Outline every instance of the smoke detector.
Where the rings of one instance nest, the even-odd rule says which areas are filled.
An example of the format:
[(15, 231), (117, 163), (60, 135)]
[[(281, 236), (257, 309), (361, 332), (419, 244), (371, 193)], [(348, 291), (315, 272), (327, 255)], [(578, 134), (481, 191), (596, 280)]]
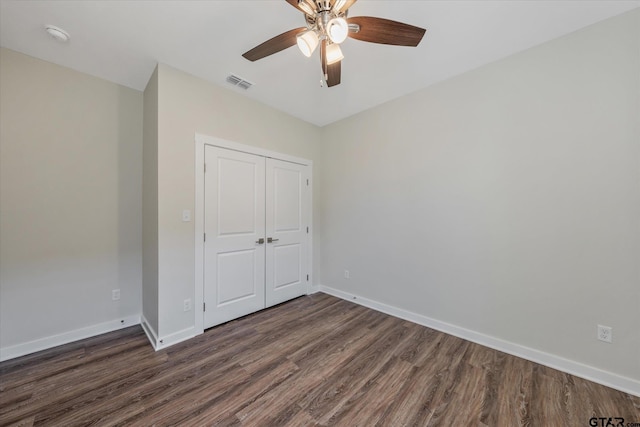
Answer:
[(57, 41), (64, 43), (68, 42), (70, 39), (70, 35), (65, 31), (58, 27), (51, 25), (46, 25), (45, 28), (46, 32), (53, 38)]

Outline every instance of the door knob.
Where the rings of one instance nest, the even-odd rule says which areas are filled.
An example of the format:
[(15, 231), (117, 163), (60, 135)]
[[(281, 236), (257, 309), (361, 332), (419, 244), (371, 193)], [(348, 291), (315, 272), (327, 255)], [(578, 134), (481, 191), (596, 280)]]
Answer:
[(279, 241), (279, 239), (274, 239), (270, 237), (268, 238), (267, 239), (267, 243), (270, 243)]
[(261, 238), (255, 242), (258, 244), (264, 244), (265, 240), (264, 238)]

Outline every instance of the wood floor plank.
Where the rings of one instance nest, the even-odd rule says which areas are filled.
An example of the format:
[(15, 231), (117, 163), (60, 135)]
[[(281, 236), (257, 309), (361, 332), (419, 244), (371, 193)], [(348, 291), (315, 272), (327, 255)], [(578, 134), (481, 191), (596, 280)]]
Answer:
[(348, 323), (367, 310), (360, 308), (354, 308), (352, 304), (348, 305), (352, 307), (344, 307), (338, 312), (334, 312), (331, 317), (331, 321), (318, 323), (313, 322), (314, 318), (310, 316), (310, 324), (315, 325), (312, 327), (299, 327), (295, 328), (288, 324), (273, 327), (278, 330), (278, 334), (268, 333), (264, 333), (265, 339), (255, 344), (260, 347), (260, 352), (247, 352), (240, 357), (238, 361), (248, 372), (252, 373), (252, 365), (263, 363), (265, 358), (269, 358), (280, 357), (283, 353), (292, 354), (298, 349), (322, 340), (323, 342), (326, 335), (332, 333), (343, 324)]
[(438, 377), (428, 370), (419, 368), (413, 365), (410, 373), (401, 390), (395, 395), (392, 403), (385, 409), (385, 413), (375, 425), (382, 426), (397, 424), (403, 426), (422, 426), (427, 425), (433, 414), (432, 408), (434, 399), (435, 392), (438, 388)]
[(384, 373), (384, 369), (388, 367), (387, 361), (393, 356), (392, 350), (403, 338), (409, 331), (399, 322), (390, 318), (391, 321), (382, 322), (375, 329), (375, 340), (367, 347), (361, 351), (353, 358), (343, 365), (343, 369), (337, 371), (320, 387), (311, 394), (307, 404), (303, 398), (302, 407), (322, 424), (329, 422), (336, 412), (343, 409), (344, 405), (348, 404), (353, 395), (359, 393), (361, 388), (368, 387), (368, 383)]
[(301, 351), (288, 355), (288, 359), (293, 361), (301, 369), (288, 380), (241, 411), (236, 415), (241, 419), (249, 421), (261, 412), (278, 414), (288, 411), (288, 407), (301, 396), (311, 393), (348, 358), (354, 353), (368, 345), (370, 341), (361, 339), (366, 336), (370, 310), (361, 310), (359, 314), (348, 321), (330, 328), (322, 339), (316, 340), (317, 347), (302, 343)]
[(591, 417), (623, 417), (626, 423), (640, 423), (640, 398), (592, 382), (356, 305), (324, 294), (314, 294), (218, 326), (193, 339), (156, 352), (150, 347), (141, 328), (136, 326), (6, 362), (0, 363), (0, 426), (171, 426), (431, 426), (466, 425), (481, 426), (587, 426)]
[[(482, 368), (475, 367), (463, 361), (455, 369), (446, 371), (439, 375), (445, 380), (441, 383), (447, 386), (439, 388), (443, 391), (435, 401), (433, 408), (433, 413), (428, 425), (483, 425), (480, 419), (484, 396)], [(518, 424), (501, 424), (505, 425), (520, 425)]]
[(352, 401), (341, 408), (346, 410), (334, 414), (333, 420), (336, 420), (335, 424), (349, 425), (354, 426), (358, 425), (369, 426), (374, 426), (384, 419), (387, 412), (394, 402), (396, 397), (402, 389), (413, 371), (413, 365), (394, 356), (393, 358), (389, 359), (387, 368), (380, 370), (386, 372), (368, 384), (372, 387), (363, 387), (360, 394), (352, 396)]
[[(259, 371), (250, 376), (248, 381), (237, 384), (221, 395), (219, 399), (200, 399), (192, 406), (194, 410), (185, 412), (182, 418), (176, 419), (174, 423), (179, 424), (188, 419), (200, 425), (214, 425), (219, 421), (227, 418), (251, 403), (281, 383), (298, 369), (296, 365), (286, 359), (281, 360), (265, 366)], [(173, 423), (169, 419), (169, 424)]]

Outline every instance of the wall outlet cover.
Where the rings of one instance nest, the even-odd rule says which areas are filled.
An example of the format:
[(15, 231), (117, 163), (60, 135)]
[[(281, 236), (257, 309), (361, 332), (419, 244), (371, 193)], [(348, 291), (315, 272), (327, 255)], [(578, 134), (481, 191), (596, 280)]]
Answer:
[(599, 325), (597, 327), (597, 336), (598, 340), (609, 343), (612, 343), (612, 328), (607, 326)]

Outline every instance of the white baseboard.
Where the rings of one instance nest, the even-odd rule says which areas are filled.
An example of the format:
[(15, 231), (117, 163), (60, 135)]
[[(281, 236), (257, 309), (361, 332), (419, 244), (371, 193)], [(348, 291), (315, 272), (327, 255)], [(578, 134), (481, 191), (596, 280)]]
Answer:
[(625, 377), (571, 360), (484, 334), (437, 320), (383, 303), (352, 294), (323, 285), (318, 285), (319, 291), (372, 309), (464, 339), (518, 357), (591, 381), (640, 397), (640, 381)]
[(196, 336), (197, 335), (195, 327), (191, 327), (159, 338), (155, 347), (156, 351), (160, 350), (187, 340)]
[(47, 337), (12, 346), (0, 348), (0, 361), (8, 360), (73, 342), (135, 325), (140, 324), (140, 314), (126, 317), (82, 328)]
[(158, 341), (156, 332), (151, 326), (145, 317), (143, 313), (141, 316), (141, 326), (154, 350), (158, 351), (157, 345)]
[(144, 316), (143, 314), (141, 317), (141, 325), (148, 339), (155, 351), (163, 349), (194, 337), (197, 335), (195, 327), (191, 327), (159, 338), (157, 333), (151, 326)]
[(307, 295), (315, 294), (316, 293), (321, 291), (319, 290), (321, 290), (319, 285), (309, 285), (308, 288)]

